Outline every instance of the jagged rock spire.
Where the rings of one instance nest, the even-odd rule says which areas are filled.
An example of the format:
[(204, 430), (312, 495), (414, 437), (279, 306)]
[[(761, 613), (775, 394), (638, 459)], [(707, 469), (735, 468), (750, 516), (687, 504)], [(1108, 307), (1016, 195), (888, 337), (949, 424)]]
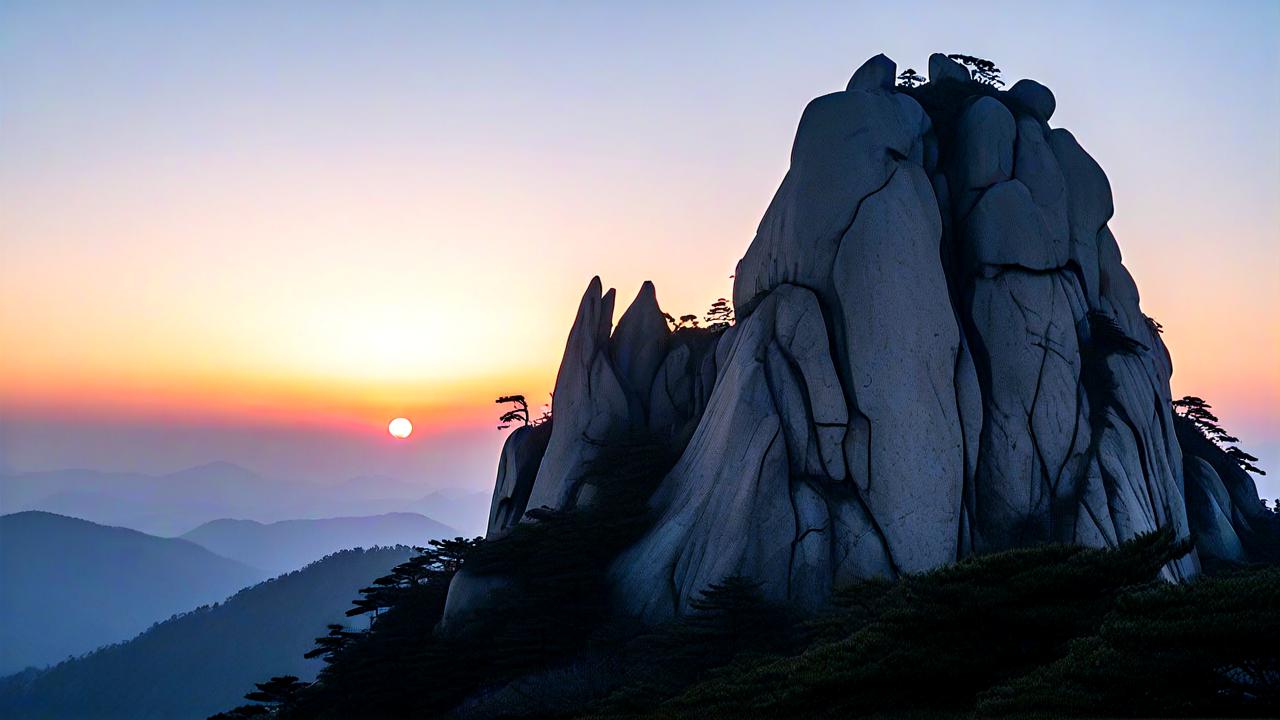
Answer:
[(645, 281), (633, 302), (620, 319), (611, 341), (611, 350), (614, 363), (624, 381), (631, 402), (633, 423), (638, 426), (643, 424), (648, 412), (650, 400), (650, 392), (655, 375), (666, 354), (668, 338), (671, 330), (657, 300), (655, 287), (651, 281)]
[(584, 468), (596, 454), (599, 444), (610, 440), (630, 426), (631, 422), (626, 390), (610, 354), (610, 335), (616, 291), (611, 289), (603, 293), (600, 277), (593, 277), (585, 291), (568, 338), (553, 397), (553, 428), (528, 501), (528, 508), (547, 507), (561, 510), (576, 504), (579, 479)]

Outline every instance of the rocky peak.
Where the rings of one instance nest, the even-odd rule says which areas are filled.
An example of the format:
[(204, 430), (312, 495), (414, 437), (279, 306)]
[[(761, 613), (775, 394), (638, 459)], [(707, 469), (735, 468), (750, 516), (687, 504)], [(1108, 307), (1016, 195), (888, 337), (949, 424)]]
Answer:
[[(669, 333), (651, 284), (646, 282), (610, 337), (613, 297), (594, 279), (583, 298), (556, 384), (554, 426), (534, 479), (500, 476), (498, 495), (531, 481), (527, 509), (510, 500), (504, 519), (543, 505), (561, 509), (577, 502), (574, 483), (593, 446), (619, 432), (643, 429), (665, 439), (680, 457), (649, 502), (658, 520), (646, 535), (616, 558), (610, 574), (619, 611), (657, 620), (681, 614), (699, 591), (731, 574), (754, 578), (769, 597), (818, 608), (834, 588), (862, 578), (926, 570), (976, 553), (1050, 541), (1107, 547), (1163, 526), (1186, 539), (1194, 526), (1206, 534), (1199, 551), (1215, 558), (1246, 559), (1251, 488), (1202, 447), (1189, 451), (1170, 411), (1169, 353), (1140, 310), (1138, 293), (1107, 223), (1114, 209), (1107, 176), (1068, 131), (1047, 126), (1056, 104), (1050, 89), (1026, 79), (1003, 91), (973, 80), (965, 67), (938, 53), (929, 58), (930, 82), (914, 88), (895, 87), (896, 63), (880, 54), (856, 70), (846, 89), (812, 100), (801, 116), (787, 172), (737, 268), (733, 296), (738, 324), (720, 334)], [(1195, 552), (1164, 569), (1171, 579), (1193, 576), (1200, 562)], [(508, 446), (538, 447), (514, 433)], [(505, 458), (503, 469), (532, 465)]]

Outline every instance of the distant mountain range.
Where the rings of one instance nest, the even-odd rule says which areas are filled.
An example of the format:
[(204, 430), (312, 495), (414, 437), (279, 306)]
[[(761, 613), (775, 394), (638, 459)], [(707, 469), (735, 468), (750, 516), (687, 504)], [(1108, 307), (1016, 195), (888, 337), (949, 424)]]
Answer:
[(415, 512), (429, 516), (469, 536), (484, 534), (491, 494), (450, 488), (426, 493), (420, 485), (384, 476), (361, 477), (331, 485), (269, 479), (233, 463), (215, 462), (164, 475), (114, 473), (80, 469), (0, 475), (0, 508), (7, 512), (41, 510), (129, 528), (160, 536), (178, 536), (208, 522), (223, 518), (247, 518), (263, 522), (291, 519)]
[(29, 666), (40, 666), (132, 637), (157, 621), (206, 603), (219, 601), (267, 576), (264, 571), (218, 555), (194, 543), (181, 539), (161, 538), (119, 527), (109, 527), (46, 512), (24, 512), (0, 516), (0, 674), (13, 673)]
[[(322, 663), (301, 658), (331, 622), (351, 623), (343, 614), (359, 589), (411, 555), (410, 549), (402, 547), (335, 553), (300, 570), (245, 589), (220, 604), (202, 607), (162, 622), (133, 639), (41, 671), (32, 670), (0, 680), (0, 716), (7, 718), (77, 717), (181, 720), (200, 718), (241, 703), (243, 694), (271, 675), (292, 674), (310, 680)], [(136, 600), (139, 596), (124, 594), (123, 599)]]
[(425, 545), (429, 539), (450, 538), (460, 535), (457, 530), (417, 513), (391, 513), (377, 516), (290, 520), (265, 524), (250, 520), (221, 519), (204, 524), (181, 536), (218, 554), (277, 574), (294, 570), (338, 550), (359, 547), (407, 545), (412, 546)]

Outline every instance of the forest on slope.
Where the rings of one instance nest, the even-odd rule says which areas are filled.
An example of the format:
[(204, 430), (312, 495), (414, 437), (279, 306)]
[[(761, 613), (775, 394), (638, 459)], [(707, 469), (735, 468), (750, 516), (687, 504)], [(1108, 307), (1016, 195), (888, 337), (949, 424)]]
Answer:
[(343, 550), (298, 570), (242, 590), (223, 602), (200, 607), (158, 623), (137, 637), (61, 663), (45, 670), (31, 670), (0, 680), (0, 715), (9, 718), (115, 718), (173, 720), (202, 718), (239, 700), (247, 685), (271, 672), (285, 672), (311, 679), (322, 662), (303, 658), (316, 636), (324, 634), (327, 623), (365, 624), (363, 620), (350, 621), (343, 615), (353, 595), (369, 580), (406, 559), (413, 552), (407, 547)]
[(158, 620), (206, 603), (221, 601), (242, 588), (269, 577), (267, 572), (218, 555), (187, 540), (156, 537), (125, 528), (111, 527), (51, 513), (32, 511), (0, 516), (0, 579), (0, 675), (49, 664), (109, 643), (127, 640)]

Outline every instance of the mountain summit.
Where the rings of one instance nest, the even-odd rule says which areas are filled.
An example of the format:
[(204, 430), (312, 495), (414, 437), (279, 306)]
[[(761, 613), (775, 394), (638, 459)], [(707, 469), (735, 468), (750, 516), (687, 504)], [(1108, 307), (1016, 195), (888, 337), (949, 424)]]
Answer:
[[(609, 576), (618, 609), (654, 622), (684, 614), (698, 592), (730, 575), (751, 577), (769, 599), (819, 607), (836, 587), (870, 577), (925, 571), (974, 554), (1048, 542), (1110, 547), (1158, 527), (1201, 540), (1197, 551), (1165, 567), (1170, 580), (1195, 576), (1203, 559), (1245, 561), (1250, 551), (1250, 516), (1261, 508), (1251, 478), (1210, 443), (1189, 442), (1170, 406), (1171, 361), (1155, 321), (1141, 312), (1138, 290), (1109, 227), (1113, 194), (1104, 171), (1067, 130), (1050, 126), (1056, 102), (1050, 89), (1026, 79), (1002, 91), (943, 54), (929, 59), (929, 83), (896, 86), (897, 65), (881, 54), (857, 69), (846, 89), (812, 100), (800, 119), (789, 168), (735, 274), (736, 323), (722, 330), (671, 330), (648, 282), (613, 327), (615, 291), (592, 279), (578, 308), (555, 386), (553, 424), (516, 429), (504, 447), (488, 530), (491, 539), (542, 514), (590, 504), (596, 490), (582, 479), (589, 465), (611, 441), (640, 433), (657, 438), (679, 458), (649, 502), (657, 522), (613, 562)], [(481, 606), (493, 580), (462, 572), (454, 580), (446, 619)]]

